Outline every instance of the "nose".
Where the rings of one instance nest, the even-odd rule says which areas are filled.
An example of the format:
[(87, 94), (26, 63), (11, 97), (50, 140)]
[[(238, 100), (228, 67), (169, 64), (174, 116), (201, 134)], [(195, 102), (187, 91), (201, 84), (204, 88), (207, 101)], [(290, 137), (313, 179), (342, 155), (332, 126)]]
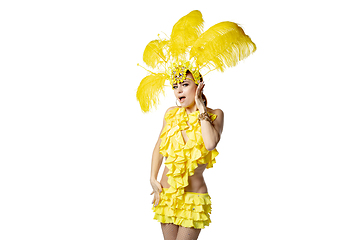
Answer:
[(178, 93), (182, 93), (183, 92), (181, 84), (178, 84), (178, 89), (177, 87)]

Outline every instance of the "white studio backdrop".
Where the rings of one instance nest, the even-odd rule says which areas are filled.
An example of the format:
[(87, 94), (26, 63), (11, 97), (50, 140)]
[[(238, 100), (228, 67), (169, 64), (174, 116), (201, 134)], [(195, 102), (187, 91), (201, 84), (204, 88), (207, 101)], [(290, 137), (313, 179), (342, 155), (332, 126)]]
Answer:
[(201, 232), (199, 239), (287, 239), (339, 239), (356, 240), (360, 238), (359, 147), (360, 142), (359, 83), (359, 37), (356, 24), (360, 21), (353, 1), (183, 1), (1, 1), (0, 7), (0, 240), (27, 239), (162, 239), (161, 227), (152, 218), (149, 177), (152, 151), (159, 135), (165, 110), (176, 103), (172, 91), (169, 87), (158, 110), (143, 115), (135, 98), (136, 88), (147, 72), (136, 65), (142, 63), (142, 54), (146, 44), (163, 32), (170, 36), (172, 27), (178, 19), (193, 10), (201, 10), (205, 23), (205, 30), (221, 21), (238, 22), (259, 48), (256, 52), (237, 66), (222, 73), (211, 73), (206, 76), (204, 92), (208, 99), (209, 107), (222, 109), (225, 114), (224, 134), (217, 148), (220, 153), (214, 168), (205, 171), (205, 177), (213, 203), (212, 224)]

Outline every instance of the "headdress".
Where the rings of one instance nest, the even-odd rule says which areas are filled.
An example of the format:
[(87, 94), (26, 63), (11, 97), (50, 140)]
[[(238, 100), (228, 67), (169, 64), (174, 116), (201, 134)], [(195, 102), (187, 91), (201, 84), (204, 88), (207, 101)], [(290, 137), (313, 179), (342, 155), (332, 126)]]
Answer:
[(232, 67), (252, 53), (256, 51), (256, 46), (237, 23), (227, 21), (216, 24), (203, 33), (203, 19), (200, 11), (194, 10), (180, 19), (173, 27), (170, 39), (159, 39), (149, 42), (144, 51), (143, 56), (143, 60), (147, 66), (155, 70), (155, 72), (145, 69), (150, 73), (140, 83), (136, 95), (143, 112), (148, 112), (152, 107), (156, 107), (159, 102), (159, 94), (164, 92), (165, 81), (168, 79), (171, 85), (181, 82), (185, 79), (187, 70), (191, 72), (194, 78), (195, 83), (199, 84), (201, 77), (200, 71), (207, 70), (206, 74), (214, 70), (224, 71), (226, 67)]

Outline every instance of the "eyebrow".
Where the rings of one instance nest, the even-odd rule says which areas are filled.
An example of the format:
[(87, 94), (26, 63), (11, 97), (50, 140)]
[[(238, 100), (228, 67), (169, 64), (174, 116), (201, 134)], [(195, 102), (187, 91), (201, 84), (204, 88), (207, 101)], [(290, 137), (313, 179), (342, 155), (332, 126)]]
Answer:
[[(181, 83), (180, 84), (188, 83), (191, 79), (186, 79)], [(177, 84), (178, 83), (174, 83), (173, 86), (176, 86)]]

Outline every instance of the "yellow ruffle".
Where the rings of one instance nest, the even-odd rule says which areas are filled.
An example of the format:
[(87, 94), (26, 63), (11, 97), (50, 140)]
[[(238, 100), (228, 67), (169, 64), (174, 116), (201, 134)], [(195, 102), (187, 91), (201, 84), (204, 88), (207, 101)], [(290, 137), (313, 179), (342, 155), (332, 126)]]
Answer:
[(184, 201), (178, 202), (175, 209), (171, 208), (171, 200), (166, 193), (169, 190), (164, 188), (161, 194), (159, 203), (156, 207), (152, 207), (155, 214), (154, 218), (160, 222), (165, 223), (173, 223), (185, 227), (203, 228), (211, 223), (210, 217), (211, 209), (211, 202), (210, 197), (207, 193), (203, 194), (188, 192), (184, 193)]
[[(172, 211), (176, 211), (177, 206), (181, 205), (184, 201), (185, 186), (188, 186), (188, 177), (193, 175), (195, 170), (198, 166), (198, 164), (208, 164), (206, 168), (211, 168), (215, 162), (215, 158), (218, 154), (217, 150), (208, 151), (205, 147), (201, 132), (201, 126), (198, 120), (199, 110), (189, 114), (186, 113), (185, 108), (174, 108), (165, 115), (166, 124), (160, 136), (161, 139), (160, 152), (164, 157), (167, 157), (165, 164), (169, 170), (167, 174), (170, 187), (166, 192), (166, 197), (170, 202), (168, 205)], [(181, 133), (185, 129), (188, 140), (186, 144)], [(209, 113), (210, 117), (214, 120), (216, 119), (216, 115)]]

